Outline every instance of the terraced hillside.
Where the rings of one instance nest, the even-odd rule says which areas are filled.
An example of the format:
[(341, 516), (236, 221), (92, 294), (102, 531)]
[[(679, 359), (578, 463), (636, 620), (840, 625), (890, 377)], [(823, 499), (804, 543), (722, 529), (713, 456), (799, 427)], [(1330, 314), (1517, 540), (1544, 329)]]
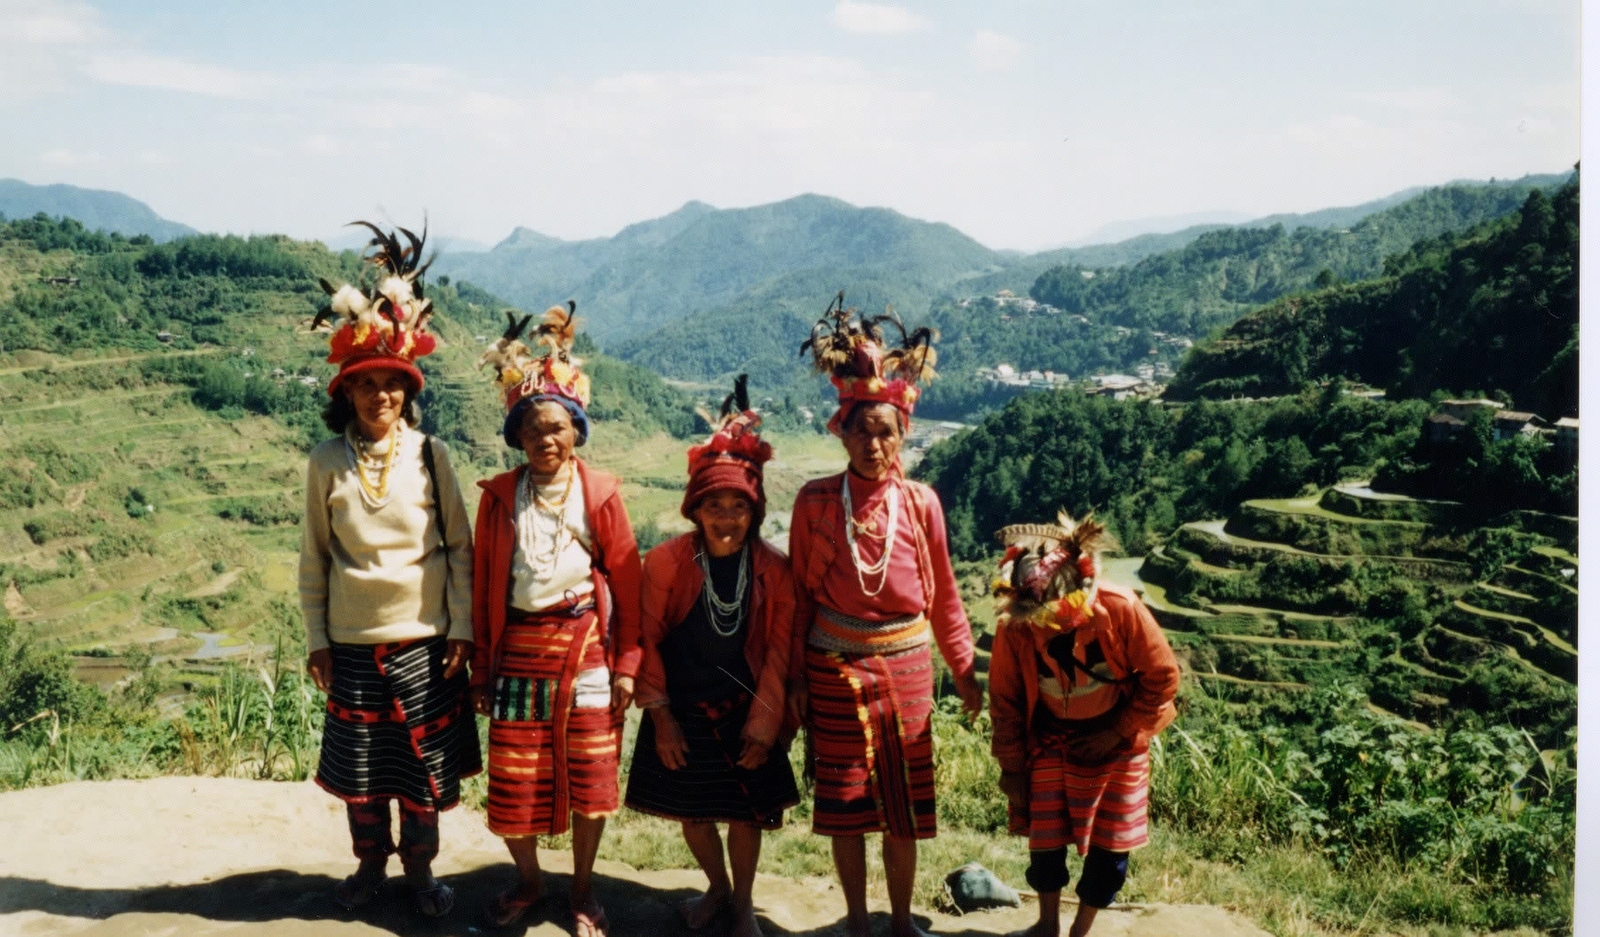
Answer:
[(1342, 680), (1364, 688), (1372, 707), (1435, 726), (1472, 712), (1510, 721), (1549, 746), (1561, 746), (1573, 721), (1577, 654), (1576, 522), (1572, 519), (1518, 512), (1481, 523), (1455, 503), (1415, 500), (1346, 484), (1306, 498), (1246, 501), (1228, 520), (1183, 524), (1169, 541), (1146, 557), (1138, 571), (1148, 601), (1206, 690), (1243, 706), (1271, 706), (1283, 695)]

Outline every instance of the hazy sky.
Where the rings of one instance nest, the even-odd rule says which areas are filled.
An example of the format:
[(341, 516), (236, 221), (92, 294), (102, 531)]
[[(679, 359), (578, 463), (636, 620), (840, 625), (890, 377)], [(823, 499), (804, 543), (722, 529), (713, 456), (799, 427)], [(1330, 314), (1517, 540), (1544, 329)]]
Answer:
[(1358, 203), (1413, 185), (1564, 170), (1579, 159), (1578, 0), (1083, 2), (996, 0), (984, 3), (676, 2), (486, 4), (293, 2), (102, 2), (0, 0), (0, 176), (120, 190), (147, 202), (162, 215), (203, 229), (326, 237), (355, 216), (415, 223), (426, 209), (436, 231), (495, 242), (519, 224), (566, 239), (599, 236), (698, 199), (720, 207), (750, 206), (813, 191), (951, 224), (992, 247), (1034, 249), (1073, 241), (1112, 221), (1218, 210), (1255, 215)]

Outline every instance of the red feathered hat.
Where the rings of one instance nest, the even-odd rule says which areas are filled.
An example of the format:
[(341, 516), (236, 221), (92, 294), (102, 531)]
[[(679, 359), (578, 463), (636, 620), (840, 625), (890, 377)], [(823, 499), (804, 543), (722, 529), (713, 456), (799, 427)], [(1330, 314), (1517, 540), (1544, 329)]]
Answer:
[[(932, 344), (938, 337), (937, 331), (925, 326), (908, 333), (898, 315), (890, 307), (883, 316), (861, 318), (854, 308), (844, 308), (842, 290), (812, 329), (811, 337), (801, 346), (801, 353), (811, 351), (816, 369), (828, 375), (837, 392), (840, 406), (828, 423), (830, 432), (843, 436), (843, 423), (856, 404), (881, 403), (891, 404), (901, 415), (903, 429), (907, 427), (920, 391), (917, 385), (934, 379), (937, 356)], [(883, 324), (893, 325), (899, 333), (900, 346), (887, 348)]]
[(760, 416), (748, 406), (747, 375), (742, 374), (736, 379), (735, 392), (725, 400), (721, 418), (713, 423), (714, 431), (707, 441), (688, 450), (689, 479), (680, 511), (687, 519), (705, 496), (719, 490), (733, 490), (747, 497), (758, 513), (765, 507), (764, 464), (773, 456), (772, 446), (759, 437)]
[(352, 222), (370, 228), (375, 234), (367, 249), (376, 249), (366, 260), (381, 271), (376, 287), (359, 287), (347, 283), (335, 289), (326, 279), (318, 281), (331, 299), (313, 320), (313, 329), (334, 318), (342, 320), (331, 335), (328, 362), (339, 365), (339, 372), (327, 385), (329, 396), (335, 395), (346, 376), (377, 368), (391, 368), (405, 373), (413, 382), (415, 391), (421, 391), (425, 381), (414, 360), (434, 352), (437, 339), (427, 331), (427, 321), (432, 312), (431, 301), (424, 298), (421, 278), (430, 264), (420, 262), (427, 230), (420, 237), (403, 227), (397, 230), (409, 242), (403, 245), (394, 233), (386, 233), (369, 222)]

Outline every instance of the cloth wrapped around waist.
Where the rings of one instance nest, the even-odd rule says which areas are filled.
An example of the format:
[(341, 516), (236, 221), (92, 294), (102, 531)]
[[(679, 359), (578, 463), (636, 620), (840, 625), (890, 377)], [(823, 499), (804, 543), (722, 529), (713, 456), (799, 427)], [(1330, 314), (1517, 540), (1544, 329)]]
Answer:
[[(596, 709), (610, 706), (611, 679), (595, 620), (594, 602), (583, 601), (534, 613), (509, 607), (501, 660), (496, 670), (494, 703), (490, 714), (496, 719), (514, 721), (550, 721), (558, 687), (563, 680), (572, 682), (570, 709)], [(584, 642), (573, 661), (573, 641)]]
[(818, 605), (808, 639), (809, 646), (821, 650), (855, 655), (897, 653), (930, 644), (930, 629), (928, 621), (923, 614), (905, 615), (883, 621), (870, 621)]

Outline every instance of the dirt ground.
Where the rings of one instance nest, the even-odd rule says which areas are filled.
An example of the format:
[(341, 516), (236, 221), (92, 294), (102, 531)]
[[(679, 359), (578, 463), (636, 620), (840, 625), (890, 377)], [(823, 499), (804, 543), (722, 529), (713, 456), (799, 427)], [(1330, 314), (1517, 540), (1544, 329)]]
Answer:
[[(362, 935), (523, 934), (553, 937), (572, 932), (565, 899), (570, 855), (546, 852), (548, 898), (534, 920), (500, 932), (483, 925), (481, 908), (514, 877), (506, 853), (476, 814), (460, 808), (443, 814), (437, 875), (458, 889), (456, 910), (443, 922), (426, 922), (412, 913), (396, 861), (387, 891), (372, 906), (355, 913), (342, 912), (330, 897), (333, 885), (354, 868), (342, 804), (313, 785), (195, 777), (169, 777), (139, 781), (84, 782), (0, 794), (0, 934), (116, 937)], [(694, 870), (644, 871), (603, 861), (597, 865), (597, 894), (607, 909), (614, 937), (673, 937), (688, 933), (674, 914), (674, 903), (704, 888), (704, 877)], [(1095, 924), (1095, 937), (1265, 937), (1264, 931), (1218, 907), (1149, 905), (1108, 909)], [(756, 886), (757, 913), (767, 934), (835, 934), (844, 906), (833, 882), (823, 879), (800, 881), (762, 875)], [(1028, 903), (1024, 908), (951, 917), (927, 911), (924, 926), (940, 935), (998, 935), (1031, 923), (1037, 909)], [(887, 908), (873, 904), (875, 928), (886, 932)], [(700, 933), (724, 933), (725, 920)]]

